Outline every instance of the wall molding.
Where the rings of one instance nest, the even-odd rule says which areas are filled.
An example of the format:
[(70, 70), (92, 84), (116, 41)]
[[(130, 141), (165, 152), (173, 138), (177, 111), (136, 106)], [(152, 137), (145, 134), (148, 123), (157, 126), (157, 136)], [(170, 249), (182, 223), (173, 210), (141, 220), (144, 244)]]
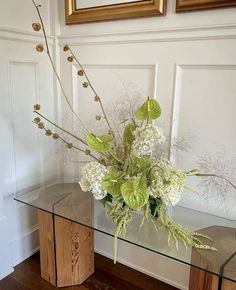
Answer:
[(176, 150), (173, 145), (175, 142), (176, 138), (178, 138), (179, 115), (181, 96), (181, 88), (182, 76), (183, 70), (192, 69), (198, 70), (202, 69), (211, 70), (236, 70), (236, 63), (224, 63), (220, 64), (220, 63), (209, 64), (205, 63), (206, 64), (200, 63), (176, 63), (175, 66), (175, 78), (174, 91), (172, 107), (171, 127), (170, 138), (170, 145), (169, 154), (170, 160), (174, 165), (176, 162), (176, 157), (178, 154)]
[[(0, 39), (5, 40), (21, 42), (26, 43), (37, 43), (44, 40), (43, 35), (40, 33), (32, 32), (24, 30), (10, 28), (2, 26), (0, 26)], [(56, 38), (52, 36), (48, 36), (48, 40), (50, 45), (53, 45), (55, 39)]]
[(14, 272), (14, 268), (12, 267), (13, 268), (9, 268), (8, 270), (1, 273), (0, 274), (0, 280), (1, 280), (9, 275)]
[[(174, 287), (181, 290), (188, 290), (188, 287), (186, 287), (164, 277), (151, 272), (132, 263), (127, 260), (118, 257), (116, 261), (126, 266), (143, 273), (147, 275), (163, 282)], [(106, 251), (102, 250), (98, 248), (95, 248), (95, 252), (112, 260), (114, 259), (113, 255)]]
[(83, 34), (69, 35), (63, 34), (58, 37), (59, 45), (64, 45), (66, 42), (72, 46), (80, 45), (97, 44), (113, 44), (120, 43), (124, 44), (135, 43), (160, 42), (184, 41), (205, 40), (228, 39), (236, 39), (236, 24), (229, 24), (227, 25), (217, 25), (186, 27), (173, 27), (162, 29), (147, 30), (135, 31), (137, 30), (129, 31), (123, 31), (107, 33), (87, 34)]
[[(17, 236), (9, 242), (10, 247), (12, 255), (12, 263), (13, 267), (17, 265), (23, 261), (31, 256), (39, 250), (39, 247), (38, 238), (35, 246), (33, 245), (34, 243), (34, 235), (38, 235), (39, 228), (37, 224), (26, 230)], [(26, 248), (23, 248), (22, 245), (26, 245)]]

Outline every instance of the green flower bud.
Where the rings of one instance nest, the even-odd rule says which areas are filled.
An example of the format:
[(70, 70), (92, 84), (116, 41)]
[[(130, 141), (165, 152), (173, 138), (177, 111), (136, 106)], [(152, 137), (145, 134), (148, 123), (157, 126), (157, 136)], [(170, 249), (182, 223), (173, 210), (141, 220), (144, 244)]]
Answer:
[(59, 134), (55, 133), (52, 134), (53, 139), (55, 139), (55, 140), (59, 138)]
[(70, 149), (73, 148), (73, 144), (72, 143), (68, 143), (67, 142), (66, 147)]
[(51, 136), (52, 135), (52, 131), (49, 129), (45, 131), (46, 136)]
[(43, 129), (45, 126), (43, 122), (39, 122), (38, 124), (38, 128), (41, 129)]
[(42, 120), (38, 117), (36, 117), (34, 120), (35, 123), (37, 124)]

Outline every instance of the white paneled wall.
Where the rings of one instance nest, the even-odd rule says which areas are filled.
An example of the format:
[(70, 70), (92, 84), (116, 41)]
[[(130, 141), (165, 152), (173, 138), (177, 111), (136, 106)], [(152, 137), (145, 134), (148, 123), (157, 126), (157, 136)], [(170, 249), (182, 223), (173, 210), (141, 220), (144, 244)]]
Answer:
[[(236, 8), (180, 14), (174, 14), (175, 1), (168, 1), (167, 16), (130, 20), (115, 21), (68, 26), (64, 25), (64, 3), (60, 2), (60, 13), (61, 33), (59, 40), (61, 46), (66, 43), (70, 44), (79, 57), (81, 62), (85, 64), (89, 75), (98, 92), (104, 99), (106, 106), (110, 111), (111, 105), (115, 103), (115, 109), (110, 115), (114, 118), (122, 103), (127, 108), (128, 102), (124, 101), (128, 95), (132, 105), (137, 104), (139, 98), (150, 96), (158, 99), (162, 106), (163, 112), (159, 122), (168, 138), (166, 152), (174, 162), (185, 169), (200, 166), (199, 161), (204, 168), (215, 170), (217, 166), (226, 175), (236, 182), (235, 171), (236, 146), (235, 125), (236, 89), (235, 85), (236, 43)], [(120, 243), (119, 257), (122, 263), (127, 264), (182, 289), (187, 289), (189, 271), (188, 267), (122, 243)], [(201, 197), (197, 194), (186, 192), (181, 202), (183, 206), (236, 219), (235, 196), (229, 188), (223, 191), (223, 196), (218, 194), (210, 188), (207, 203), (204, 195), (207, 191), (200, 183), (190, 179), (189, 185), (197, 189)], [(82, 89), (81, 80), (76, 77), (76, 68), (70, 65), (66, 60), (66, 54), (61, 52), (61, 66), (62, 76), (67, 85), (67, 90), (71, 92), (74, 107), (91, 126), (103, 131), (103, 126), (94, 124), (94, 117), (99, 111), (95, 104), (91, 103), (92, 95), (89, 89)], [(101, 234), (97, 234), (95, 246), (97, 251), (112, 258), (112, 242)], [(68, 163), (63, 169), (66, 175), (71, 175), (77, 180), (80, 169)], [(68, 82), (72, 76), (73, 82)]]
[[(32, 21), (38, 19), (31, 2), (26, 0), (1, 1), (0, 6), (0, 98), (0, 139), (0, 173), (1, 177), (0, 186), (0, 279), (12, 271), (14, 266), (38, 250), (39, 245), (38, 238), (37, 211), (24, 205), (18, 204), (13, 200), (14, 196), (25, 190), (38, 186), (43, 183), (47, 183), (57, 178), (59, 172), (57, 150), (53, 143), (46, 139), (32, 122), (34, 117), (32, 112), (34, 104), (40, 102), (45, 112), (50, 118), (55, 119), (57, 110), (55, 105), (54, 82), (53, 75), (46, 55), (37, 53), (35, 49), (36, 44), (43, 41), (42, 35), (32, 32), (31, 25)], [(42, 2), (42, 12), (47, 29), (50, 34), (50, 18), (49, 1), (45, 0)], [(50, 36), (50, 48), (54, 49), (54, 39)]]
[[(81, 79), (77, 78), (76, 72), (77, 68), (66, 61), (67, 56), (62, 50), (62, 45), (69, 43), (85, 65), (90, 77), (114, 119), (118, 118), (123, 107), (134, 106), (143, 98), (149, 96), (158, 99), (163, 109), (163, 115), (159, 122), (168, 138), (166, 153), (175, 162), (186, 169), (193, 166), (200, 160), (206, 167), (206, 162), (212, 166), (226, 158), (229, 162), (223, 166), (225, 172), (234, 179), (234, 162), (236, 153), (235, 118), (236, 36), (236, 8), (180, 14), (174, 14), (175, 0), (168, 0), (167, 16), (68, 26), (64, 26), (64, 1), (42, 0), (42, 11), (48, 33), (59, 37), (50, 37), (50, 43), (55, 59), (61, 62), (61, 76), (75, 108), (87, 123), (94, 126), (94, 116), (99, 112), (89, 89), (81, 89)], [(45, 54), (37, 54), (34, 49), (35, 44), (43, 41), (41, 34), (32, 33), (30, 26), (36, 15), (30, 1), (26, 0), (1, 1), (0, 8), (0, 85), (1, 89), (0, 122), (1, 137), (4, 142), (0, 142), (1, 173), (0, 192), (0, 278), (12, 271), (12, 267), (38, 249), (37, 224), (36, 212), (26, 206), (18, 205), (13, 201), (14, 193), (54, 179), (60, 174), (58, 151), (54, 144), (45, 139), (32, 124), (32, 105), (39, 100), (46, 114), (52, 118), (57, 117), (57, 107), (61, 108), (65, 126), (71, 126), (71, 119), (62, 99), (57, 99), (55, 82)], [(182, 289), (187, 289), (188, 281), (188, 267), (120, 242), (119, 253), (120, 261)], [(219, 207), (222, 200), (212, 196), (212, 203), (207, 202), (192, 193), (185, 193), (182, 205), (202, 211), (215, 213), (235, 219), (234, 198), (231, 191), (224, 196), (226, 211)], [(80, 169), (71, 162), (77, 156), (65, 153), (65, 162), (63, 168), (64, 177), (77, 181)], [(112, 241), (101, 234), (97, 234), (95, 241), (96, 251), (108, 256), (112, 256)], [(195, 181), (190, 181), (190, 185), (202, 189)], [(95, 125), (99, 130), (103, 130), (103, 126)], [(15, 8), (21, 7), (21, 13)]]

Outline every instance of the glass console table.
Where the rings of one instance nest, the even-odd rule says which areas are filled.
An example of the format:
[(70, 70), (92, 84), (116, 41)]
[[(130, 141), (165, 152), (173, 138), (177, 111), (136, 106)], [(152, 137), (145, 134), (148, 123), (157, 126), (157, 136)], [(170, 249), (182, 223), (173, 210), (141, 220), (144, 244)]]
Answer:
[[(114, 227), (110, 218), (106, 216), (105, 208), (100, 201), (94, 200), (91, 193), (81, 191), (78, 183), (59, 183), (27, 192), (17, 196), (15, 200), (38, 209), (40, 237), (41, 276), (54, 285), (61, 287), (80, 284), (94, 272), (93, 251), (93, 238), (94, 230), (114, 237)], [(174, 245), (168, 245), (168, 233), (163, 230), (156, 232), (152, 223), (147, 220), (141, 228), (142, 215), (135, 213), (124, 237), (120, 235), (119, 239), (147, 250), (191, 266), (189, 290), (228, 290), (236, 289), (236, 221), (225, 219), (177, 206), (172, 211), (172, 218), (183, 225), (194, 231), (199, 231), (208, 235), (214, 240), (213, 244), (218, 250), (217, 252), (205, 251), (192, 248), (186, 249), (180, 241), (178, 251)]]

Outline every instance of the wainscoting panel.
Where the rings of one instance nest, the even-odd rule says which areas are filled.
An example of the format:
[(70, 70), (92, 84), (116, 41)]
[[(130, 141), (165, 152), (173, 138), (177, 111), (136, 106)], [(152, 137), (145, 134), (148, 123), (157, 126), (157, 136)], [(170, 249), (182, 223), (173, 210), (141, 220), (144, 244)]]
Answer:
[[(42, 184), (56, 180), (60, 172), (58, 159), (60, 149), (53, 140), (46, 138), (44, 134), (33, 122), (34, 117), (33, 110), (33, 104), (40, 102), (44, 112), (50, 119), (55, 120), (57, 116), (56, 100), (57, 96), (54, 84), (54, 77), (46, 53), (37, 53), (34, 46), (43, 41), (42, 34), (31, 30), (31, 20), (36, 19), (37, 15), (34, 9), (28, 1), (11, 1), (11, 5), (19, 6), (26, 5), (25, 13), (31, 13), (22, 20), (21, 15), (15, 20), (11, 17), (12, 24), (8, 28), (8, 23), (0, 23), (0, 38), (0, 97), (1, 101), (0, 112), (0, 132), (1, 136), (0, 149), (0, 157), (1, 161), (0, 172), (1, 177), (0, 186), (0, 238), (1, 242), (0, 253), (0, 279), (10, 273), (15, 265), (19, 263), (37, 251), (39, 246), (38, 237), (38, 225), (36, 211), (32, 208), (17, 204), (13, 199), (16, 194), (20, 194), (24, 191), (37, 187)], [(43, 15), (48, 18), (50, 13), (48, 0), (43, 0), (42, 4), (46, 5), (43, 9)], [(1, 12), (7, 8), (6, 14), (10, 12), (8, 4), (1, 3)], [(54, 39), (49, 37), (49, 48), (54, 52)], [(48, 29), (49, 19), (45, 18), (46, 25)], [(23, 30), (26, 25), (29, 30)], [(20, 21), (23, 25), (17, 25)]]
[[(236, 156), (236, 140), (234, 123), (236, 125), (235, 106), (236, 84), (236, 65), (230, 64), (209, 65), (199, 64), (185, 64), (176, 66), (176, 87), (174, 103), (173, 123), (172, 130), (172, 160), (176, 160), (176, 164), (187, 170), (194, 168), (198, 168), (205, 172), (215, 173), (221, 175), (235, 183), (236, 181), (236, 168), (235, 164)], [(227, 218), (236, 219), (236, 214), (234, 206), (235, 198), (235, 192), (233, 188), (222, 179), (213, 178), (210, 183), (206, 177), (200, 178), (196, 177), (189, 180), (189, 185), (199, 193), (197, 195), (192, 192), (185, 193), (181, 205), (208, 212), (214, 214), (219, 211), (221, 215)]]

